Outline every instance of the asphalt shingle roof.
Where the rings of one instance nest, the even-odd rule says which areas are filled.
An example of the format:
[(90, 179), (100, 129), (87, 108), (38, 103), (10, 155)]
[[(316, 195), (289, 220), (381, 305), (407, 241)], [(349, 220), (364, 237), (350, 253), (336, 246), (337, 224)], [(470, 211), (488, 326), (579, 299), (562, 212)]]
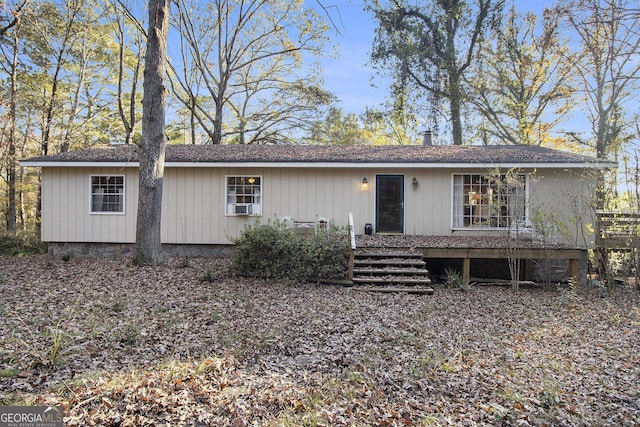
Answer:
[[(602, 163), (592, 157), (534, 146), (452, 146), (425, 146), (421, 145), (399, 146), (339, 145), (167, 145), (165, 163), (227, 163), (250, 162), (279, 163), (295, 162), (312, 163), (454, 163), (462, 164), (513, 163), (545, 164), (552, 163), (566, 163), (594, 164)], [(138, 147), (134, 145), (119, 145), (97, 148), (91, 148), (48, 156), (35, 157), (22, 161), (27, 163), (66, 162), (138, 162)]]

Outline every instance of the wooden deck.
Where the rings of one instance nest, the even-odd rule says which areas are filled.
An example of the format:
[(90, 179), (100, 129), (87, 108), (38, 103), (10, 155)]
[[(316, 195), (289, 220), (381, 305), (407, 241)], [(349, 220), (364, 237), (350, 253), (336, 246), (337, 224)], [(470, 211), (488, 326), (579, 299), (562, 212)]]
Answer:
[(421, 253), (426, 258), (461, 259), (463, 267), (462, 272), (464, 280), (470, 279), (471, 259), (507, 259), (514, 256), (521, 260), (542, 259), (557, 259), (569, 261), (569, 276), (579, 277), (579, 264), (585, 250), (558, 244), (542, 244), (529, 239), (519, 239), (515, 242), (507, 237), (428, 236), (392, 235), (358, 235), (356, 239), (356, 245), (359, 249), (366, 248), (374, 248), (391, 251), (402, 249), (408, 249)]

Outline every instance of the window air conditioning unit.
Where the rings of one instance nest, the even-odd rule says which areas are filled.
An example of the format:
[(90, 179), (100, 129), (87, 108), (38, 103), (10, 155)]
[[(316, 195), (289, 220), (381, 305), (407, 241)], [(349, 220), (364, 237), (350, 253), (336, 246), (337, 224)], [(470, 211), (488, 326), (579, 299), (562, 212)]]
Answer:
[(245, 204), (236, 204), (233, 209), (233, 213), (237, 215), (250, 215), (251, 213), (251, 205)]

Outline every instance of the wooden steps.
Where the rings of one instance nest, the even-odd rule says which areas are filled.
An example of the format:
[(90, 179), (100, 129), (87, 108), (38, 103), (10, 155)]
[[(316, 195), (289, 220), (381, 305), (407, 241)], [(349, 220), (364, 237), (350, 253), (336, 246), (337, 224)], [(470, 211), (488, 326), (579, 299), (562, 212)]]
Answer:
[(432, 294), (431, 282), (426, 265), (421, 254), (407, 250), (397, 249), (392, 250), (371, 248), (356, 249), (354, 260), (353, 281), (355, 289), (379, 292), (400, 292)]

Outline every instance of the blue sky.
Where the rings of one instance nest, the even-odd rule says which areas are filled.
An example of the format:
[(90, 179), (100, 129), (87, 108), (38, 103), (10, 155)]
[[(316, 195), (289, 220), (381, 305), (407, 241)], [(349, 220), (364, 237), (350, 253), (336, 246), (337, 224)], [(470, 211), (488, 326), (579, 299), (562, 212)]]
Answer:
[[(326, 8), (341, 34), (336, 34), (336, 30), (332, 29), (333, 43), (338, 46), (339, 57), (335, 59), (323, 59), (321, 63), (324, 70), (325, 87), (336, 95), (340, 101), (340, 107), (347, 113), (362, 113), (367, 106), (378, 107), (384, 102), (388, 91), (388, 81), (381, 81), (379, 77), (368, 63), (376, 24), (372, 16), (364, 10), (364, 0), (319, 0)], [(507, 0), (508, 5), (512, 4), (521, 12), (534, 11), (539, 17), (544, 7), (551, 5), (552, 1), (544, 0), (538, 0), (534, 2), (530, 0)], [(312, 7), (318, 8), (318, 0), (306, 0)], [(377, 87), (372, 86), (375, 77)], [(321, 9), (319, 13), (325, 13)]]

